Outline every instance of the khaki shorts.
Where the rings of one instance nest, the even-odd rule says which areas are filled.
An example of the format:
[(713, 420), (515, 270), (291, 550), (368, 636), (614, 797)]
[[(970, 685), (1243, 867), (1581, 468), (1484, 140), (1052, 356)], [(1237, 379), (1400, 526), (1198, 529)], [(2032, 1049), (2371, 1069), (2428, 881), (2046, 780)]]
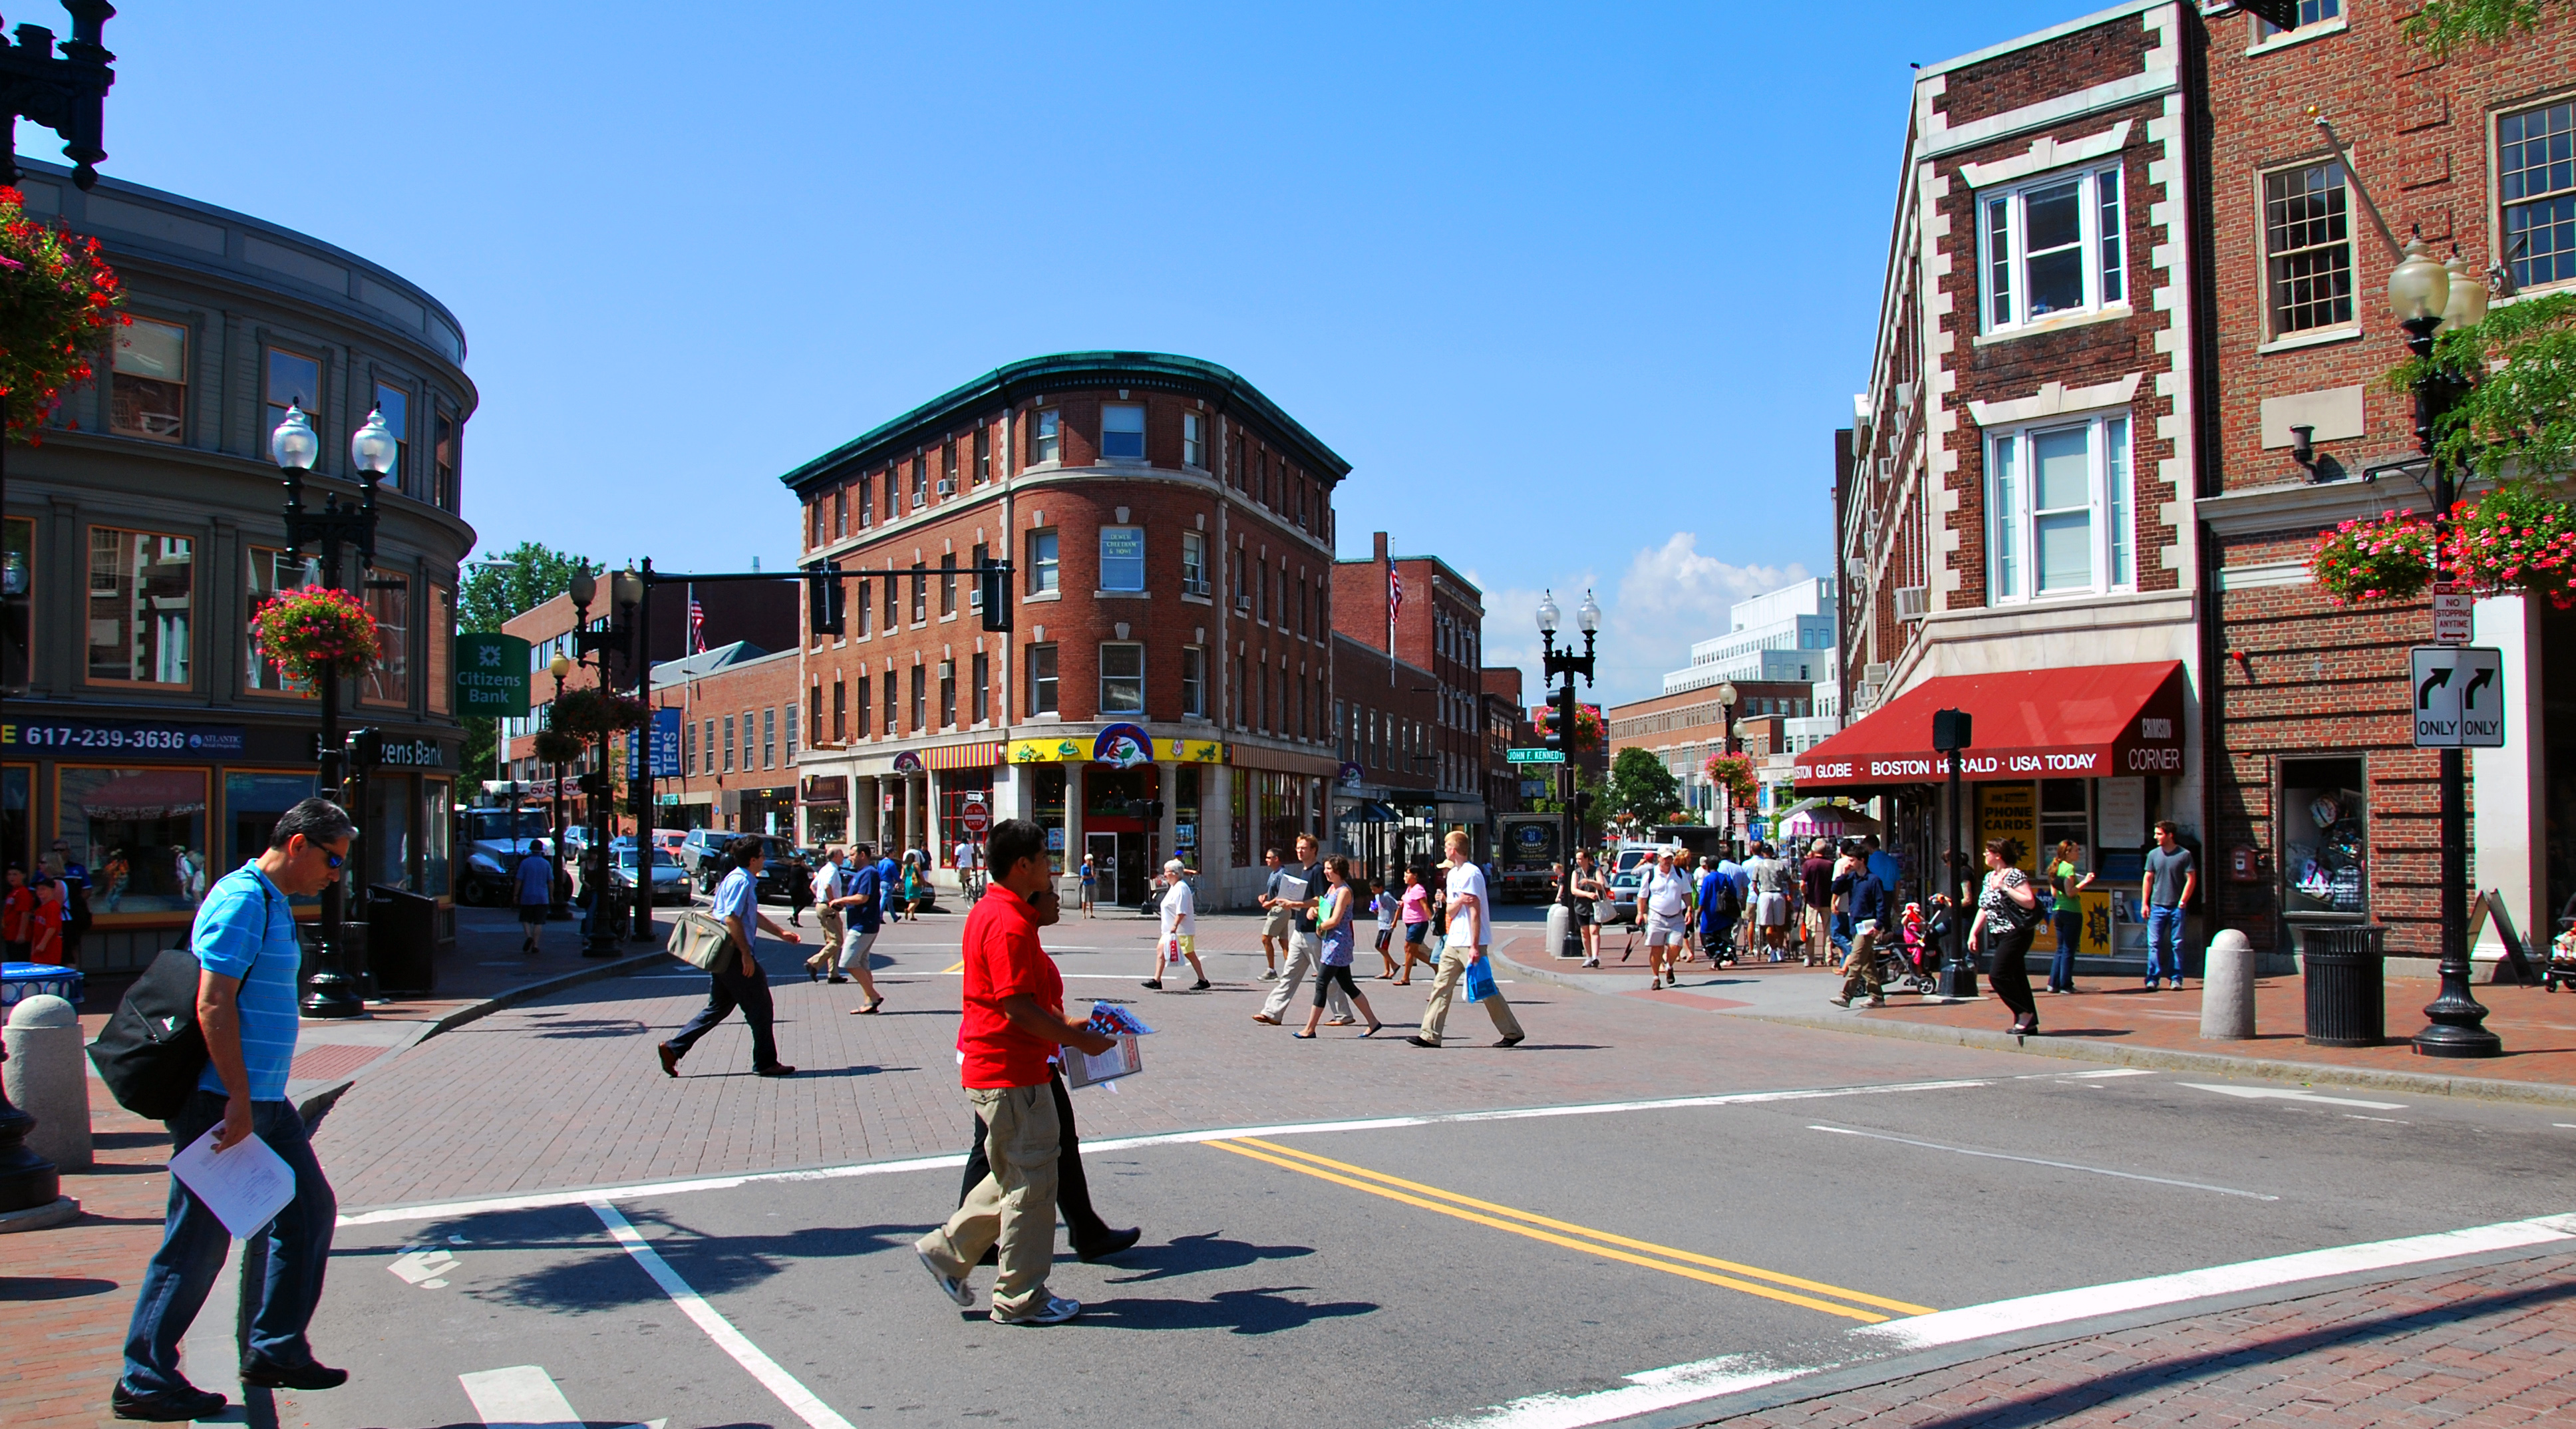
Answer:
[(1292, 914), (1284, 908), (1275, 908), (1267, 914), (1262, 925), (1261, 936), (1267, 938), (1288, 938), (1292, 932)]

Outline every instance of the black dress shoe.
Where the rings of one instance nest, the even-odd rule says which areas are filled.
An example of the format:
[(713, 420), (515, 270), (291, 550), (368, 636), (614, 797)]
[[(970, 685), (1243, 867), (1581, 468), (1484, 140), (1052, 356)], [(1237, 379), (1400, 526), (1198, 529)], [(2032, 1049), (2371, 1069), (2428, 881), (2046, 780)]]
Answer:
[(1088, 1247), (1076, 1246), (1078, 1258), (1085, 1262), (1095, 1262), (1105, 1260), (1135, 1246), (1141, 1237), (1141, 1228), (1130, 1228), (1111, 1232), (1105, 1240)]
[(350, 1378), (347, 1370), (324, 1366), (310, 1359), (292, 1366), (254, 1355), (242, 1361), (238, 1375), (244, 1387), (281, 1388), (305, 1391), (325, 1390), (342, 1386)]
[(115, 1418), (153, 1422), (185, 1422), (212, 1417), (226, 1410), (228, 1402), (222, 1394), (185, 1387), (144, 1395), (132, 1394), (120, 1380), (111, 1394), (111, 1408)]
[(757, 1076), (781, 1078), (795, 1076), (797, 1069), (793, 1065), (783, 1064), (775, 1064), (768, 1067), (756, 1068), (755, 1072)]

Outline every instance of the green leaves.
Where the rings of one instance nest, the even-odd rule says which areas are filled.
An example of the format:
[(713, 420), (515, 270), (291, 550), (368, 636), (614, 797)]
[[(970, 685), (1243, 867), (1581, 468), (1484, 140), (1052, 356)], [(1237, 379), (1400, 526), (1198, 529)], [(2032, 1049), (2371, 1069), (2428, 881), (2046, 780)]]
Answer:
[(2517, 31), (2528, 32), (2539, 26), (2540, 0), (2426, 0), (2421, 9), (2400, 23), (2406, 38), (2436, 59), (2444, 58), (2454, 50), (2472, 43), (2494, 45), (2503, 43)]
[(584, 557), (554, 550), (540, 543), (524, 542), (494, 559), (515, 564), (472, 567), (463, 584), (459, 608), (461, 630), (468, 632), (499, 632), (506, 621), (568, 591), (574, 571), (593, 564)]
[(1620, 750), (1613, 763), (1606, 793), (1613, 811), (1642, 825), (1653, 826), (1667, 822), (1669, 817), (1682, 811), (1680, 782), (1657, 755), (1646, 749), (1634, 746)]
[(2514, 473), (2527, 478), (2554, 478), (2576, 468), (2576, 293), (2563, 292), (2494, 306), (2479, 325), (2437, 334), (2432, 355), (2401, 364), (2388, 375), (2388, 388), (2405, 394), (2426, 379), (2466, 385), (2435, 425), (2436, 457), (2455, 470), (2474, 470), (2493, 480)]

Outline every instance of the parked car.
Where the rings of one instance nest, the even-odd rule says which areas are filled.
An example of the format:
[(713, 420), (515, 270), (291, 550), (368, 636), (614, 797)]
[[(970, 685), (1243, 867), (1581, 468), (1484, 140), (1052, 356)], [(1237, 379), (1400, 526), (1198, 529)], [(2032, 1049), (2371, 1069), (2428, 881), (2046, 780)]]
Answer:
[(1610, 891), (1608, 904), (1596, 908), (1596, 921), (1604, 926), (1634, 922), (1636, 915), (1636, 900), (1643, 881), (1643, 873), (1634, 868), (1613, 876), (1608, 886)]
[[(734, 840), (746, 836), (725, 830), (691, 830), (682, 853), (676, 861), (702, 892), (711, 893), (732, 866), (726, 850)], [(788, 903), (789, 876), (787, 871), (794, 848), (785, 840), (761, 834), (765, 862), (756, 884), (756, 897), (763, 902)]]
[[(651, 871), (651, 903), (685, 906), (693, 901), (688, 877), (675, 857), (657, 848), (652, 852)], [(638, 859), (632, 847), (614, 853), (610, 872), (611, 886), (621, 895), (632, 896)]]

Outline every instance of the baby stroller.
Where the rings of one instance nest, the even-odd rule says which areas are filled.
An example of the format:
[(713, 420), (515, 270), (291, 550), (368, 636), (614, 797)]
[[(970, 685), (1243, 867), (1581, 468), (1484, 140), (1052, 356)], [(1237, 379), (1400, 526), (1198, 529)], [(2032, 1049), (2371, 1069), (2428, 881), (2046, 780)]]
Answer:
[(2544, 990), (2553, 993), (2562, 985), (2576, 986), (2576, 928), (2556, 935), (2551, 943), (2544, 978)]
[(1937, 988), (1942, 955), (1936, 939), (1930, 935), (1919, 904), (1908, 903), (1903, 911), (1897, 936), (1877, 944), (1882, 985), (1892, 990), (1902, 990), (1931, 996)]

